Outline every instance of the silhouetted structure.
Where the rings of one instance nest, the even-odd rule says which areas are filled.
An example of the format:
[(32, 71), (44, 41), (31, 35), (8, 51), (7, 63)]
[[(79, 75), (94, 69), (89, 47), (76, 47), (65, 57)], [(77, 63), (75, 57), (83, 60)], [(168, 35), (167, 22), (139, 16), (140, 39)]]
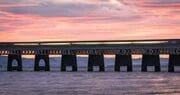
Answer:
[[(22, 71), (22, 60), (21, 55), (17, 54), (19, 55), (9, 54), (8, 57), (8, 61), (7, 70), (10, 71), (17, 70), (18, 71)], [(17, 62), (17, 66), (13, 66), (12, 64), (13, 60), (16, 60)]]
[(120, 71), (120, 67), (123, 66), (127, 66), (127, 71), (131, 72), (133, 70), (132, 65), (132, 56), (130, 55), (124, 55), (116, 54), (115, 61), (115, 71)]
[(160, 71), (160, 59), (159, 55), (143, 55), (142, 62), (142, 69), (140, 69), (144, 72), (148, 71), (147, 70), (147, 66), (155, 66), (155, 71), (158, 72)]
[[(22, 71), (22, 60), (21, 55), (35, 55), (35, 61), (34, 70), (37, 71), (43, 70), (46, 71), (50, 71), (49, 55), (62, 55), (61, 66), (61, 71), (66, 71), (66, 66), (70, 66), (72, 67), (72, 71), (77, 71), (77, 60), (76, 55), (89, 55), (88, 64), (88, 71), (93, 71), (93, 66), (99, 66), (99, 71), (105, 71), (104, 62), (104, 54), (111, 55), (116, 55), (115, 60), (115, 65), (114, 70), (116, 71), (120, 71), (120, 67), (123, 66), (127, 66), (127, 71), (133, 71), (132, 64), (132, 54), (142, 54), (143, 56), (142, 61), (142, 65), (141, 70), (144, 72), (148, 71), (147, 70), (147, 66), (155, 66), (155, 71), (157, 72), (161, 71), (160, 64), (160, 59), (159, 55), (162, 54), (170, 54), (169, 61), (168, 71), (170, 72), (174, 72), (174, 66), (180, 66), (180, 40), (178, 39), (167, 39), (165, 40), (137, 40), (105, 41), (77, 41), (47, 42), (1, 42), (0, 45), (0, 55), (8, 55), (8, 63), (7, 70), (10, 71), (16, 70), (18, 71)], [(39, 62), (41, 59), (45, 61), (45, 66), (41, 66), (40, 67)], [(12, 63), (13, 60), (17, 60), (17, 66), (13, 66)]]
[(170, 72), (174, 72), (174, 66), (180, 66), (180, 55), (170, 55), (169, 58), (169, 62), (168, 71)]
[(104, 56), (102, 55), (94, 55), (90, 54), (89, 56), (88, 63), (88, 71), (93, 71), (93, 66), (99, 66), (99, 71), (105, 71), (104, 64)]
[(72, 66), (72, 71), (77, 71), (77, 60), (76, 55), (62, 55), (61, 66), (61, 71), (66, 71), (66, 66)]
[[(34, 70), (37, 71), (43, 70), (46, 71), (50, 71), (49, 57), (49, 55), (35, 55), (35, 61)], [(39, 66), (39, 64), (40, 60), (44, 60), (45, 64), (45, 66)]]

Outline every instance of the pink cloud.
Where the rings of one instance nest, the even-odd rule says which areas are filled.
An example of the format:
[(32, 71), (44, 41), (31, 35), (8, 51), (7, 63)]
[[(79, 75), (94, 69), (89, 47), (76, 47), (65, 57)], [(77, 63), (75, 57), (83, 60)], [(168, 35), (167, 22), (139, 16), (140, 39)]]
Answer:
[[(177, 7), (179, 7), (179, 2), (174, 2), (177, 0), (170, 2), (165, 0), (162, 4), (162, 0), (108, 0), (92, 0), (86, 1), (78, 0), (79, 4), (77, 3), (73, 3), (72, 0), (68, 0), (65, 2), (47, 0), (45, 0), (49, 2), (33, 2), (26, 4), (26, 2), (22, 0), (24, 2), (13, 3), (9, 4), (6, 2), (5, 4), (1, 3), (2, 6), (0, 10), (0, 41), (26, 41), (49, 40), (115, 40), (138, 39), (162, 39), (169, 38), (167, 39), (176, 38), (180, 38), (180, 15), (178, 12)], [(58, 5), (64, 5), (60, 7)], [(71, 5), (74, 6), (67, 7)], [(21, 9), (26, 8), (28, 9)], [(68, 12), (66, 11), (71, 10)]]

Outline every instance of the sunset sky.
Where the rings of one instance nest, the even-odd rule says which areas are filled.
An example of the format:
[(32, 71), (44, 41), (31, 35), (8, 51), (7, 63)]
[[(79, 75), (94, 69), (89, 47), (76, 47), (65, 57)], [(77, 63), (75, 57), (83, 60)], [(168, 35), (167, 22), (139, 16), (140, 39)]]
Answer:
[(0, 42), (13, 41), (47, 41), (78, 40), (111, 40), (144, 39), (176, 39), (180, 38), (180, 0), (0, 0)]

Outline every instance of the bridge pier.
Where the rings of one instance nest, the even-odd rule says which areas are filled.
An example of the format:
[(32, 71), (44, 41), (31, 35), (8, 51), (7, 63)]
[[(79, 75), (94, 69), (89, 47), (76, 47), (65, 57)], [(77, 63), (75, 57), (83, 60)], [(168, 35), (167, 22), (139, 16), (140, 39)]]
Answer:
[(117, 54), (115, 57), (115, 69), (114, 67), (115, 71), (120, 71), (120, 67), (123, 66), (127, 66), (127, 71), (131, 72), (133, 70), (132, 67), (132, 56), (130, 55), (121, 55)]
[(61, 66), (61, 71), (66, 71), (66, 67), (68, 66), (72, 66), (72, 71), (77, 71), (77, 60), (76, 55), (62, 55)]
[[(8, 60), (7, 71), (14, 71), (12, 70), (22, 71), (22, 59), (21, 55), (13, 54), (9, 54), (8, 56)], [(13, 59), (14, 60), (16, 60), (18, 62), (17, 66), (12, 66)]]
[(174, 66), (180, 66), (180, 55), (171, 55), (170, 54), (169, 59), (168, 72), (174, 72)]
[(147, 72), (147, 66), (155, 66), (155, 72), (160, 72), (161, 71), (160, 66), (160, 59), (159, 55), (143, 55), (142, 61), (142, 65), (141, 70), (143, 72)]
[[(34, 71), (38, 71), (42, 70), (46, 71), (50, 71), (49, 57), (49, 55), (35, 55), (35, 60)], [(39, 66), (39, 63), (41, 59), (44, 60), (45, 64), (45, 66)]]
[(93, 71), (93, 66), (99, 66), (99, 71), (105, 71), (104, 64), (104, 55), (91, 55), (90, 53), (88, 60), (88, 71), (91, 71), (89, 72)]

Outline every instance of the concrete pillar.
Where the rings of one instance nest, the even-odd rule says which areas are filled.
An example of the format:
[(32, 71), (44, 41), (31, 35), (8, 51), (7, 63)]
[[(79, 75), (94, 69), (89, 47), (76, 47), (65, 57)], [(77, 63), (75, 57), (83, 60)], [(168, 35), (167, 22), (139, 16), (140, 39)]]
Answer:
[(88, 60), (88, 71), (93, 71), (93, 66), (99, 66), (99, 71), (105, 71), (104, 64), (104, 55), (91, 55), (90, 53)]
[(127, 66), (127, 71), (131, 72), (133, 70), (132, 67), (132, 56), (130, 55), (121, 55), (117, 54), (115, 57), (115, 71), (120, 71), (120, 67), (123, 66)]
[(72, 66), (72, 71), (77, 71), (77, 60), (76, 55), (62, 55), (61, 66), (61, 71), (66, 71), (66, 67), (68, 66)]
[[(35, 55), (35, 60), (34, 71), (38, 71), (42, 70), (46, 71), (50, 71), (49, 57), (49, 55)], [(39, 63), (41, 59), (44, 60), (45, 64), (45, 66), (39, 66)]]
[(168, 72), (174, 72), (174, 66), (180, 66), (180, 55), (171, 55), (170, 54), (169, 59)]
[[(22, 59), (21, 55), (11, 54), (8, 55), (8, 60), (7, 71), (14, 71), (12, 70), (22, 71)], [(14, 60), (16, 60), (18, 64), (17, 66), (12, 66), (13, 59)]]
[(147, 66), (155, 66), (155, 72), (160, 72), (161, 71), (160, 66), (160, 59), (159, 55), (143, 55), (142, 62), (142, 64), (141, 71), (146, 72), (147, 72)]

